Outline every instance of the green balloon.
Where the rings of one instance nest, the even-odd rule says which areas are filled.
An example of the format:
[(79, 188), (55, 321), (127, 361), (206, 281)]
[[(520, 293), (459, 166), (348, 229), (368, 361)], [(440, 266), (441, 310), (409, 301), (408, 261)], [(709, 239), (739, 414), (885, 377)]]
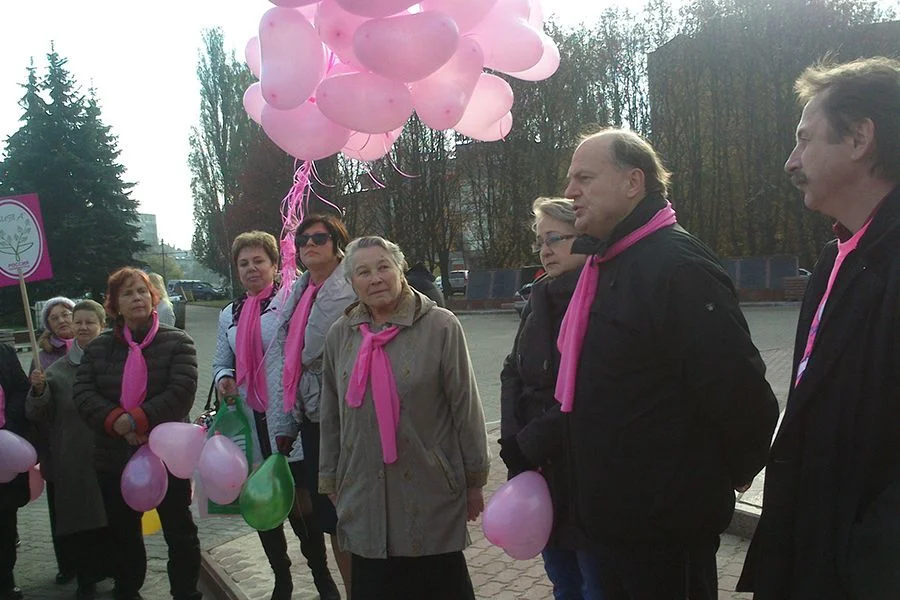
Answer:
[(285, 456), (278, 453), (269, 456), (256, 471), (251, 474), (242, 488), (239, 500), (240, 511), (246, 522), (253, 528), (260, 531), (271, 530), (281, 525), (288, 516), (294, 504), (295, 492), (295, 483)]

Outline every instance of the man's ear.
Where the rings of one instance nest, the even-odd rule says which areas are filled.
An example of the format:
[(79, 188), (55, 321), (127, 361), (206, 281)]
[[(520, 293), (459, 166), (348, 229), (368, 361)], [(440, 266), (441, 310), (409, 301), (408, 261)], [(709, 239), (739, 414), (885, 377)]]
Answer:
[(629, 198), (634, 199), (638, 199), (642, 198), (646, 195), (645, 176), (644, 172), (641, 169), (633, 168), (628, 171), (626, 180), (627, 184), (627, 193)]
[(875, 142), (875, 126), (873, 121), (869, 118), (865, 118), (854, 125), (851, 131), (853, 146), (852, 158), (857, 159), (865, 157), (868, 153), (874, 150)]

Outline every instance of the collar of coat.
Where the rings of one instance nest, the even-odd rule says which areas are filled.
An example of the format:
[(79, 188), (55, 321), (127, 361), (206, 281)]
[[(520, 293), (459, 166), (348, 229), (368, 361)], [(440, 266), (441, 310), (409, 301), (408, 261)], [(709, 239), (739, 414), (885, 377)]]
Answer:
[(571, 251), (574, 254), (581, 254), (602, 256), (606, 251), (608, 247), (648, 222), (658, 211), (666, 206), (666, 199), (660, 193), (652, 193), (643, 198), (632, 211), (621, 221), (615, 227), (607, 238), (601, 239), (586, 234), (578, 237), (573, 243)]
[[(384, 326), (396, 325), (402, 327), (410, 327), (417, 320), (436, 306), (435, 302), (411, 288), (404, 280), (400, 291), (401, 299), (396, 309), (386, 322)], [(345, 311), (351, 327), (356, 328), (363, 323), (371, 324), (373, 320), (367, 306), (358, 300), (350, 305)]]
[[(858, 251), (868, 253), (877, 253), (882, 250), (891, 251), (893, 247), (888, 248), (879, 243), (889, 234), (896, 232), (900, 227), (900, 183), (878, 204), (875, 209), (871, 224), (859, 243)], [(839, 240), (845, 241), (851, 237), (852, 233), (841, 222), (835, 222), (832, 229)]]

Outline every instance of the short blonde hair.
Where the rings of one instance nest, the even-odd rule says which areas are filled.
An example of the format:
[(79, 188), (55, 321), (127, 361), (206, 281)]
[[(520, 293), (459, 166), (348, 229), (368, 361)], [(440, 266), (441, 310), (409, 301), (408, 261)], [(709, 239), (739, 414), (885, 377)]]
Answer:
[(532, 230), (537, 232), (537, 227), (540, 220), (545, 217), (551, 218), (570, 225), (574, 228), (576, 217), (573, 205), (573, 200), (564, 198), (546, 197), (539, 197), (534, 202), (532, 206), (532, 212), (534, 216), (534, 220), (532, 224)]
[(267, 232), (256, 230), (241, 233), (234, 239), (231, 250), (233, 263), (237, 263), (238, 257), (242, 250), (246, 248), (262, 248), (266, 253), (274, 265), (279, 265), (279, 254), (278, 243), (275, 237), (271, 234)]

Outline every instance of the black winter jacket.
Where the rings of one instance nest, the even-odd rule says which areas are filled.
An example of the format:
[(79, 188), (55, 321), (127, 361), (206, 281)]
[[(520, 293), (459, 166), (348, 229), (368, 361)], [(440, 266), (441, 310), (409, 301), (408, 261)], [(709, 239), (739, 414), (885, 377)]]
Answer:
[[(121, 386), (128, 347), (118, 328), (113, 331), (106, 331), (89, 344), (77, 372), (73, 391), (75, 404), (82, 418), (96, 433), (94, 462), (98, 471), (119, 473), (136, 449), (111, 430), (112, 420), (123, 412), (120, 406)], [(148, 372), (147, 395), (141, 406), (131, 412), (138, 424), (138, 431), (145, 434), (162, 422), (185, 422), (194, 401), (198, 376), (196, 352), (193, 340), (181, 330), (160, 324), (155, 340), (143, 350)], [(134, 340), (140, 342), (146, 332), (138, 332)]]
[[(777, 402), (765, 377), (765, 366), (751, 338), (731, 281), (714, 254), (701, 242), (677, 225), (658, 230), (600, 266), (599, 282), (578, 367), (574, 407), (568, 419), (573, 462), (575, 496), (580, 526), (590, 538), (608, 543), (683, 540), (720, 533), (728, 526), (734, 507), (734, 487), (749, 483), (764, 465), (778, 414)], [(646, 223), (666, 202), (660, 195), (650, 195), (611, 232), (610, 244)], [(608, 245), (583, 236), (573, 244), (573, 252), (603, 254)]]
[[(25, 401), (29, 383), (16, 354), (15, 350), (7, 344), (0, 344), (0, 384), (3, 388), (5, 395), (5, 416), (6, 422), (3, 428), (19, 435), (25, 437), (29, 430), (29, 425), (25, 415)], [(0, 484), (0, 510), (14, 509), (25, 505), (29, 500), (28, 473), (22, 473), (10, 482)]]

